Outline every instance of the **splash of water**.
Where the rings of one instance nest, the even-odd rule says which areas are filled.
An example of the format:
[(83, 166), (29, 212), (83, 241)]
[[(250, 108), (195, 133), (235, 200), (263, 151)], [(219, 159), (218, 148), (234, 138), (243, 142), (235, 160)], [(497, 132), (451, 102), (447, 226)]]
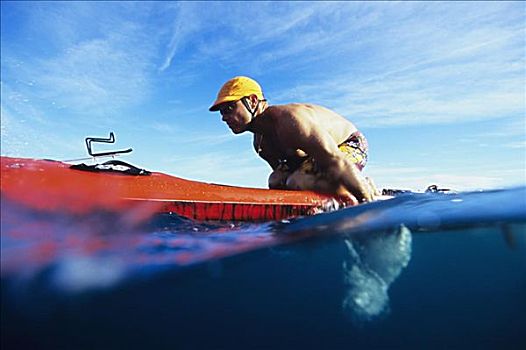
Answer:
[(344, 280), (347, 287), (347, 292), (343, 302), (343, 310), (355, 320), (369, 320), (380, 316), (389, 311), (389, 302), (388, 289), (408, 264), (410, 260), (412, 239), (410, 230), (403, 225), (395, 230), (381, 234), (368, 235), (367, 237), (360, 236), (347, 238), (345, 242), (348, 253), (347, 259), (343, 262)]

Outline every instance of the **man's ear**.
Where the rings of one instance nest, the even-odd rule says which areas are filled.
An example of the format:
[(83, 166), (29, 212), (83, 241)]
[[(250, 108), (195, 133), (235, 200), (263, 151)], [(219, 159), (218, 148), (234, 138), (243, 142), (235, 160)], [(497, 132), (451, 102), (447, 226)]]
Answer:
[(257, 95), (253, 94), (252, 93), (249, 97), (252, 108), (256, 108), (256, 107), (258, 103), (258, 99)]

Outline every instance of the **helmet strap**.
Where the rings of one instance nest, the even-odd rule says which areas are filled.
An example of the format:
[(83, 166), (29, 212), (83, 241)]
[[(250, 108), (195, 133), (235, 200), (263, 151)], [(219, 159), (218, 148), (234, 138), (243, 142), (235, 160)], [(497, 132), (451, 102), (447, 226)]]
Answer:
[(248, 99), (247, 97), (243, 97), (241, 100), (245, 107), (249, 112), (251, 115), (251, 120), (253, 120), (254, 119), (258, 109), (260, 101), (259, 98), (257, 104), (254, 109), (252, 109), (248, 101)]

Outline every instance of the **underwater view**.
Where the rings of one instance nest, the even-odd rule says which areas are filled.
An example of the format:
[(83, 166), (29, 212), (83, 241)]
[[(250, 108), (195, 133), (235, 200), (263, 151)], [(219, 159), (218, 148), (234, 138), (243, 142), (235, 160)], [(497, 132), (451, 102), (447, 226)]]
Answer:
[(98, 211), (80, 215), (39, 212), (1, 198), (1, 297), (2, 349), (169, 348), (185, 349), (324, 348), (332, 349), (365, 348), (523, 348), (526, 344), (524, 334), (526, 297), (526, 186), (503, 190), (457, 193), (404, 193), (391, 199), (297, 219), (263, 223), (199, 222), (168, 214), (158, 215), (147, 220), (137, 220), (132, 214)]

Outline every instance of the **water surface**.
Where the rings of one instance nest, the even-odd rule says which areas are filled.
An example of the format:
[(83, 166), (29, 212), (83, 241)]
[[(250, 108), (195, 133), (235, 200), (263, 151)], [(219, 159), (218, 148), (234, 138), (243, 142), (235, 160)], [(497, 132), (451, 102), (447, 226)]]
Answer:
[(80, 216), (35, 212), (2, 200), (1, 270), (2, 286), (2, 348), (189, 348), (420, 348), (521, 348), (526, 345), (523, 329), (526, 319), (526, 187), (505, 190), (452, 194), (406, 194), (393, 199), (285, 222), (256, 224), (222, 223), (198, 223), (165, 214), (139, 224), (122, 213), (96, 212)]

